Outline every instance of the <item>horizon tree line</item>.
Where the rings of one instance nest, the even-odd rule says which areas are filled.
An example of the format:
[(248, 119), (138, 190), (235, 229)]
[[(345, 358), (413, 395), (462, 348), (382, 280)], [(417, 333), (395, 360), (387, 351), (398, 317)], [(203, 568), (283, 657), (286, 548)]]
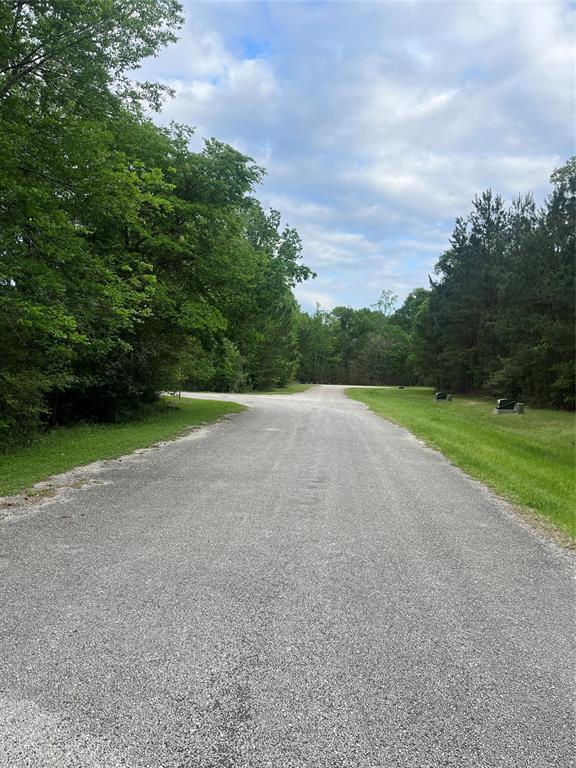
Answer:
[(551, 174), (552, 190), (542, 207), (537, 207), (531, 193), (517, 197), (507, 207), (502, 197), (488, 190), (474, 198), (469, 215), (457, 218), (448, 249), (439, 257), (427, 289), (417, 288), (409, 294), (402, 306), (392, 312), (390, 291), (384, 291), (379, 302), (369, 308), (337, 307), (330, 311), (302, 313), (299, 332), (301, 356), (299, 376), (303, 381), (351, 384), (421, 384), (454, 391), (520, 398), (538, 405), (575, 409), (575, 338), (576, 158), (572, 158)]

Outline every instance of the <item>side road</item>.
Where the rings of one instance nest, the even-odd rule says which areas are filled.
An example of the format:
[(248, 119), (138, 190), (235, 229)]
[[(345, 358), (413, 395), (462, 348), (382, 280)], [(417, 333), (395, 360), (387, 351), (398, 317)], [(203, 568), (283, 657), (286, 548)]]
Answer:
[(317, 387), (294, 396), (219, 396), (248, 405), (248, 410), (201, 433), (123, 462), (105, 465), (95, 483), (0, 522), (0, 767), (169, 768), (436, 768), (545, 768), (573, 766), (575, 719), (572, 705), (574, 556), (534, 534), (505, 504), (402, 429), (384, 421), (344, 395), (343, 387)]

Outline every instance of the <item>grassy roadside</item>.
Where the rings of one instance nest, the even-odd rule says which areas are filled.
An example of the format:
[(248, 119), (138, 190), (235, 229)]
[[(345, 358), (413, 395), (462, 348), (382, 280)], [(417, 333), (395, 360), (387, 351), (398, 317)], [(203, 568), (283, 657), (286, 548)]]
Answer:
[(297, 383), (295, 384), (291, 384), (271, 390), (261, 391), (256, 390), (246, 394), (271, 395), (288, 395), (306, 391), (312, 387), (312, 384), (301, 384)]
[(146, 447), (158, 442), (176, 437), (189, 427), (216, 420), (223, 415), (243, 410), (243, 406), (229, 402), (170, 398), (152, 406), (137, 420), (118, 424), (96, 425), (81, 425), (55, 429), (40, 437), (31, 445), (0, 455), (0, 495), (14, 494), (29, 488), (35, 483), (48, 477), (97, 460), (117, 458), (138, 448)]
[(457, 395), (453, 402), (433, 402), (432, 390), (420, 388), (392, 389), (351, 389), (346, 390), (349, 396), (369, 406), (375, 413), (408, 429), (432, 447), (437, 449), (472, 476), (482, 481), (508, 500), (530, 509), (546, 518), (571, 536), (576, 538), (575, 437), (574, 414), (549, 410), (527, 408), (524, 416), (509, 415), (497, 416), (493, 414), (494, 402)]

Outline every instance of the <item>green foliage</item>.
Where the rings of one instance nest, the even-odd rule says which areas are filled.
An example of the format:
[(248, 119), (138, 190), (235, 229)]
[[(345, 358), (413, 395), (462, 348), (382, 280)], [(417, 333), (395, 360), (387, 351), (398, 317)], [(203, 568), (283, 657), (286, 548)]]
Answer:
[(346, 394), (366, 404), (376, 413), (409, 429), (465, 470), (511, 501), (527, 507), (553, 522), (572, 536), (576, 536), (576, 487), (574, 473), (574, 415), (557, 411), (529, 408), (524, 415), (497, 416), (493, 414), (493, 401), (456, 397), (453, 402), (434, 402), (432, 389), (412, 389), (348, 390)]
[(410, 334), (414, 332), (416, 320), (418, 315), (429, 296), (429, 292), (422, 288), (417, 288), (410, 292), (402, 306), (395, 311), (392, 316), (393, 323), (401, 328), (405, 331)]
[(229, 339), (223, 339), (217, 354), (214, 374), (208, 384), (208, 388), (216, 391), (233, 392), (239, 392), (246, 389), (246, 378), (244, 361), (240, 352)]
[[(16, 0), (11, 0), (0, 7), (0, 102), (10, 98), (24, 98), (30, 103), (61, 106), (66, 102), (72, 102), (75, 108), (84, 106), (88, 100), (102, 99), (108, 102), (112, 87), (121, 88), (128, 95), (139, 92), (124, 74), (143, 59), (156, 53), (160, 48), (176, 39), (174, 31), (180, 27), (183, 20), (180, 4), (173, 0)], [(155, 88), (144, 89), (156, 93)]]
[(564, 408), (574, 408), (574, 373), (575, 323), (574, 288), (576, 241), (576, 160), (572, 159), (552, 175), (553, 191), (542, 210), (537, 210), (530, 195), (515, 199), (509, 208), (489, 191), (474, 200), (474, 208), (466, 220), (457, 219), (449, 250), (442, 255), (435, 267), (439, 278), (432, 284), (430, 294), (416, 314), (414, 329), (414, 351), (417, 368), (423, 380), (454, 391), (479, 391)]
[(299, 339), (301, 356), (298, 375), (299, 380), (317, 383), (373, 384), (396, 383), (411, 383), (414, 379), (411, 361), (410, 334), (395, 321), (395, 315), (389, 316), (396, 298), (385, 290), (380, 300), (373, 309), (366, 308), (357, 310), (347, 307), (337, 307), (330, 312), (324, 312), (318, 309), (314, 315), (302, 314), (300, 318)]
[(154, 400), (160, 391), (190, 385), (229, 390), (281, 384), (291, 379), (297, 362), (296, 309), (291, 288), (312, 273), (300, 263), (300, 241), (295, 230), (280, 227), (280, 214), (264, 212), (252, 195), (264, 172), (249, 157), (212, 138), (198, 154), (189, 150), (190, 129), (182, 125), (161, 130), (143, 115), (143, 106), (157, 106), (162, 89), (130, 82), (125, 74), (172, 39), (183, 17), (175, 0), (79, 0), (51, 2), (6, 3), (0, 8), (0, 217), (0, 442), (21, 440), (40, 427), (82, 420), (112, 421), (124, 418), (141, 403)]

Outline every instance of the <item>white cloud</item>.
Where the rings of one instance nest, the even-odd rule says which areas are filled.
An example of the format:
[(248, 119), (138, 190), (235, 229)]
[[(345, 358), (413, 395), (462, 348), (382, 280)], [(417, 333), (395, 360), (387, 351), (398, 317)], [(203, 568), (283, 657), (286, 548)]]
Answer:
[(314, 202), (299, 199), (280, 194), (273, 194), (271, 197), (265, 200), (266, 205), (282, 212), (286, 220), (290, 220), (291, 217), (297, 217), (300, 221), (319, 220), (329, 217), (331, 212), (329, 207), (325, 205), (320, 205)]
[(323, 310), (332, 310), (338, 303), (334, 297), (327, 293), (313, 289), (315, 288), (305, 285), (297, 285), (295, 291), (297, 300), (303, 305), (310, 308), (314, 308), (318, 305)]
[(357, 265), (360, 259), (373, 256), (378, 254), (378, 246), (359, 233), (355, 233), (336, 231), (331, 227), (311, 227), (306, 225), (302, 230), (306, 253), (310, 255), (311, 260), (320, 269), (327, 266)]
[(435, 2), (374, 3), (238, 3), (189, 2), (187, 24), (181, 42), (144, 66), (145, 77), (162, 79), (176, 88), (176, 99), (167, 105), (160, 120), (176, 119), (198, 126), (198, 135), (228, 140), (269, 169), (260, 198), (280, 210), (303, 237), (305, 258), (319, 273), (319, 280), (298, 294), (313, 304), (312, 292), (331, 302), (358, 304), (373, 303), (382, 287), (404, 294), (417, 285), (425, 285), (434, 259), (445, 248), (454, 217), (467, 213), (473, 196), (489, 186), (507, 197), (532, 189), (542, 201), (550, 172), (573, 152), (574, 90), (574, 12), (565, 0), (509, 2)]

